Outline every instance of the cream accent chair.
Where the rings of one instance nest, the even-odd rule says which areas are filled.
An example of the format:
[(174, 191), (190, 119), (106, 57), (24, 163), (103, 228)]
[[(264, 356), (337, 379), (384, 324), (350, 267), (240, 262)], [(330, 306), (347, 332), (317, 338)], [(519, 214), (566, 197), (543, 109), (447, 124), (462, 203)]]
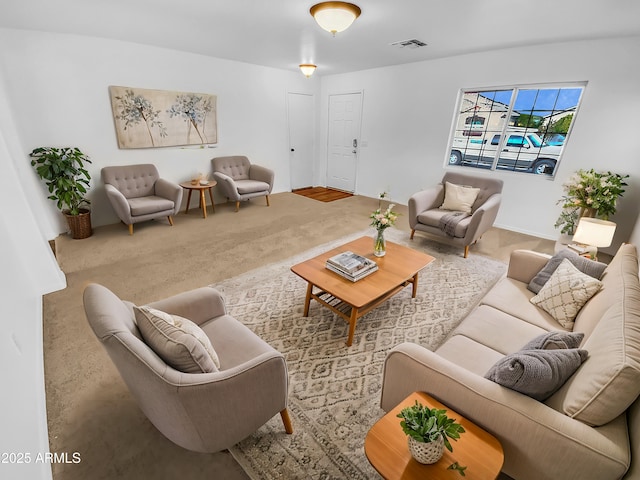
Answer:
[[(413, 239), (416, 230), (448, 239), (452, 244), (464, 247), (464, 258), (468, 258), (469, 246), (477, 242), (480, 238), (494, 223), (501, 203), (502, 196), (503, 180), (456, 172), (446, 172), (441, 182), (435, 186), (419, 192), (410, 197), (408, 206), (409, 210), (409, 222), (411, 230), (410, 238)], [(472, 207), (472, 214), (458, 223), (453, 236), (449, 235), (439, 228), (440, 218), (450, 212), (439, 208), (444, 202), (446, 181), (458, 185), (470, 186), (481, 189)]]
[(240, 202), (256, 197), (265, 196), (267, 205), (269, 206), (269, 195), (273, 189), (274, 174), (273, 170), (257, 165), (251, 163), (246, 156), (227, 156), (212, 159), (213, 171), (213, 176), (216, 181), (218, 186), (223, 194), (227, 199), (236, 203), (236, 212), (239, 210)]
[(211, 341), (220, 361), (220, 371), (209, 373), (183, 373), (166, 364), (143, 340), (137, 326), (132, 303), (121, 300), (106, 287), (96, 284), (88, 284), (83, 293), (84, 307), (89, 324), (113, 361), (126, 385), (143, 412), (155, 427), (171, 441), (188, 450), (211, 453), (229, 448), (248, 436), (279, 412), (287, 433), (293, 433), (287, 409), (288, 380), (287, 367), (283, 355), (271, 347), (246, 327), (227, 313), (223, 298), (216, 289), (205, 287), (179, 294), (148, 305), (159, 310), (189, 319), (201, 327)]
[(178, 213), (182, 200), (183, 190), (180, 186), (165, 179), (160, 178), (157, 168), (152, 164), (141, 164), (137, 165), (104, 167), (101, 172), (107, 195), (118, 217), (128, 226), (129, 234), (133, 236), (133, 224), (161, 217), (167, 217), (169, 223), (173, 226), (173, 216)]

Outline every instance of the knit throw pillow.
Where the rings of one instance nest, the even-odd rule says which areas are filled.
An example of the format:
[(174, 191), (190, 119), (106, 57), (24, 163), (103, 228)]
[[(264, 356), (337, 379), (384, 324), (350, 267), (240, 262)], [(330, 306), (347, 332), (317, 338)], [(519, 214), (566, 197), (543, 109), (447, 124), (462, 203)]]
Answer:
[(580, 345), (584, 337), (584, 333), (578, 332), (553, 331), (537, 336), (520, 349), (522, 350), (545, 349), (543, 350), (565, 349), (578, 348)]
[(541, 308), (551, 315), (561, 326), (569, 330), (573, 328), (575, 318), (580, 310), (588, 300), (602, 288), (602, 282), (579, 271), (568, 259), (564, 259), (538, 294), (530, 300), (533, 304)]
[(486, 378), (510, 389), (517, 391), (540, 401), (544, 401), (559, 389), (581, 365), (588, 355), (587, 350), (573, 349), (558, 349), (556, 350), (522, 350), (506, 356), (500, 360), (485, 374)]

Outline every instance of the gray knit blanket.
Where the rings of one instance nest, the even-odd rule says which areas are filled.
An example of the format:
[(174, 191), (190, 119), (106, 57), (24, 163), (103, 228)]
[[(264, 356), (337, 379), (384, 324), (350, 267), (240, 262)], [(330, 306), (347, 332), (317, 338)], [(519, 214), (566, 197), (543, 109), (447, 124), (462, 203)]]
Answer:
[(465, 212), (459, 211), (453, 211), (442, 216), (439, 221), (439, 227), (443, 232), (452, 237), (456, 237), (455, 232), (456, 228), (460, 221), (461, 221), (470, 214)]
[(588, 354), (586, 350), (574, 348), (570, 349), (550, 350), (522, 350), (506, 356), (500, 360), (485, 374), (485, 378), (493, 381), (503, 386), (517, 391), (540, 401), (544, 401), (559, 389), (587, 358)]

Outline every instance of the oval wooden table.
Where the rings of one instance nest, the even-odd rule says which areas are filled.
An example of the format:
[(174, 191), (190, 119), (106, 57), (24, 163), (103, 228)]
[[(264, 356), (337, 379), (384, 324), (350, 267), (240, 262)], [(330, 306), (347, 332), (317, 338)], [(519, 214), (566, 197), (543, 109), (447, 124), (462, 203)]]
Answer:
[(199, 205), (202, 210), (203, 218), (207, 218), (205, 191), (208, 190), (212, 205), (212, 212), (215, 213), (215, 206), (212, 193), (212, 188), (218, 183), (215, 181), (210, 181), (206, 184), (199, 184), (201, 183), (194, 184), (189, 181), (180, 183), (180, 186), (188, 191), (188, 196), (186, 204), (185, 215), (189, 210), (190, 201), (192, 192), (195, 190), (199, 191)]
[[(366, 436), (364, 447), (365, 453), (372, 466), (387, 480), (405, 479), (454, 480), (485, 480), (496, 479), (500, 472), (504, 461), (504, 454), (500, 442), (492, 435), (423, 392), (414, 392), (375, 423)], [(457, 441), (451, 441), (453, 452), (446, 450), (443, 457), (433, 465), (423, 465), (412, 458), (408, 448), (408, 440), (400, 425), (401, 419), (396, 416), (404, 408), (414, 405), (416, 400), (430, 408), (446, 409), (448, 417), (453, 418), (464, 427), (465, 431)], [(447, 469), (455, 462), (466, 467), (464, 477), (454, 470)]]

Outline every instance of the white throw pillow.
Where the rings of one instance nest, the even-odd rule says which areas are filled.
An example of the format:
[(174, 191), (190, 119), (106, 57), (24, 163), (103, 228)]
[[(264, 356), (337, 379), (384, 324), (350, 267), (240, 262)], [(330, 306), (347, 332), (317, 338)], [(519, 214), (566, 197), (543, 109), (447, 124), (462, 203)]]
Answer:
[(444, 201), (440, 208), (444, 210), (459, 211), (471, 214), (472, 210), (472, 207), (478, 196), (480, 189), (467, 186), (457, 185), (449, 182), (445, 182), (445, 196)]
[(568, 259), (564, 259), (538, 293), (530, 301), (544, 310), (548, 313), (565, 328), (569, 329), (573, 328), (575, 318), (580, 310), (588, 300), (602, 288), (602, 282), (579, 271)]
[(185, 318), (167, 313), (147, 306), (134, 307), (136, 322), (142, 336), (149, 347), (169, 365), (179, 371), (187, 373), (206, 373), (218, 371), (220, 364), (218, 357), (209, 339), (203, 330), (195, 323)]

